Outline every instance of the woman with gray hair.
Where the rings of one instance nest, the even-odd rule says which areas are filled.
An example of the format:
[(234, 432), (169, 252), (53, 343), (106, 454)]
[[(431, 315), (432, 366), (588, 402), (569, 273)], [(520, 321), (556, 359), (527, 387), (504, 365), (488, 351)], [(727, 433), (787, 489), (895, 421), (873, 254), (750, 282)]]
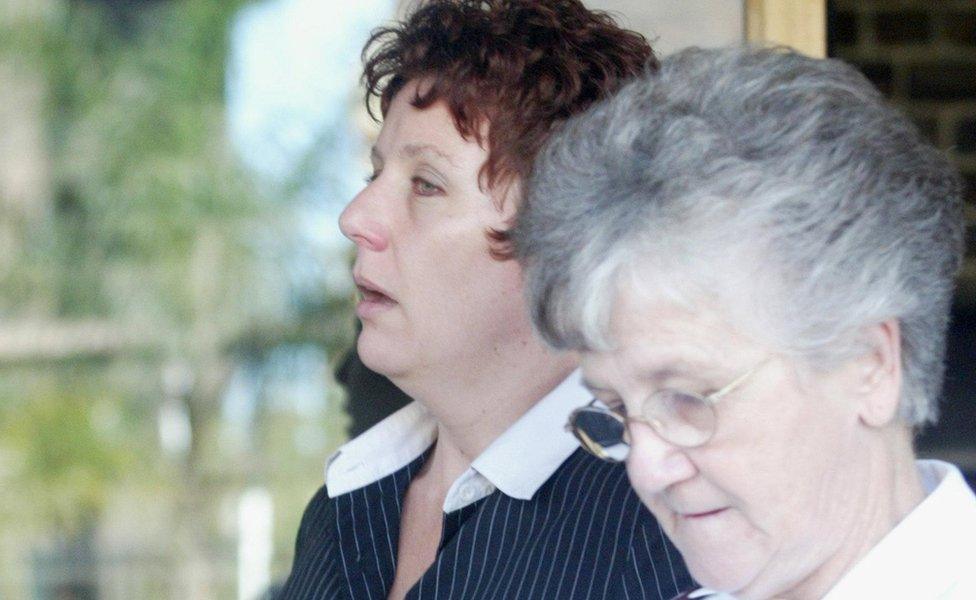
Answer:
[(935, 419), (942, 378), (946, 328), (954, 278), (960, 264), (963, 223), (958, 179), (942, 154), (925, 143), (906, 118), (885, 105), (879, 93), (851, 66), (781, 50), (755, 49), (689, 50), (666, 59), (659, 74), (641, 79), (565, 126), (538, 159), (513, 240), (526, 269), (527, 289), (536, 327), (553, 347), (582, 351), (585, 377), (595, 401), (574, 413), (569, 424), (585, 448), (605, 460), (626, 461), (631, 483), (684, 556), (696, 581), (737, 598), (976, 598), (976, 500), (956, 467), (944, 462), (914, 460), (914, 430)]

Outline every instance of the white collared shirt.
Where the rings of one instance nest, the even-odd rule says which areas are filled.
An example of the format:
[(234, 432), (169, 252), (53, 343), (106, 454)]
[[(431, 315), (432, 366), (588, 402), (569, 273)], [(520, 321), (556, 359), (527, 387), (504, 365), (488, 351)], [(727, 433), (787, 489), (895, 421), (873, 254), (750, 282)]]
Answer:
[[(918, 460), (916, 466), (927, 496), (825, 595), (822, 600), (976, 600), (976, 497), (957, 468), (949, 463), (933, 460)], [(728, 594), (702, 589), (692, 593), (689, 597), (711, 600), (736, 600)]]
[(916, 600), (976, 600), (976, 498), (957, 467), (946, 462), (920, 459), (916, 464), (927, 497), (891, 531), (834, 586), (823, 600), (841, 600), (871, 598), (887, 599), (902, 598)]
[[(443, 507), (445, 513), (456, 511), (489, 495), (497, 489), (512, 498), (528, 500), (578, 447), (577, 441), (564, 427), (571, 410), (590, 402), (590, 395), (582, 385), (580, 371), (575, 371), (521, 417), (481, 453), (449, 489)], [(423, 453), (436, 439), (436, 421), (423, 405), (414, 401), (344, 445), (328, 460), (325, 477), (328, 495), (333, 498), (373, 483), (403, 468)]]

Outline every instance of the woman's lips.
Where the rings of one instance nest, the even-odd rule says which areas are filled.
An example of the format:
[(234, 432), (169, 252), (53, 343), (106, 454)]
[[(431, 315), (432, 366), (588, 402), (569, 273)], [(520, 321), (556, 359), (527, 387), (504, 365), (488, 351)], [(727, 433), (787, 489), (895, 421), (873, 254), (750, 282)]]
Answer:
[(377, 290), (363, 285), (357, 285), (361, 295), (361, 298), (356, 307), (356, 314), (361, 319), (367, 319), (387, 310), (397, 304), (392, 298)]

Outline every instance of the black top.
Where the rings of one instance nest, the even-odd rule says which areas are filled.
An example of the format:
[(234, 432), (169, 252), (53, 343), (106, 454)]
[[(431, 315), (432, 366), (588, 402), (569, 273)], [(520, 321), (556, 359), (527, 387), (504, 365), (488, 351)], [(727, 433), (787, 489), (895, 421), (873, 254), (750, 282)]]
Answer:
[[(444, 516), (441, 539), (435, 562), (406, 596), (407, 600), (460, 599), (535, 599), (556, 600), (587, 599), (668, 599), (694, 586), (679, 555), (631, 489), (622, 465), (598, 460), (579, 449), (566, 460), (530, 500), (517, 500), (497, 490), (483, 499)], [(412, 477), (422, 465), (427, 453), (397, 472), (367, 486), (330, 499), (323, 485), (307, 507), (299, 530), (292, 572), (278, 598), (292, 600), (343, 598), (385, 600), (394, 579), (402, 498)]]

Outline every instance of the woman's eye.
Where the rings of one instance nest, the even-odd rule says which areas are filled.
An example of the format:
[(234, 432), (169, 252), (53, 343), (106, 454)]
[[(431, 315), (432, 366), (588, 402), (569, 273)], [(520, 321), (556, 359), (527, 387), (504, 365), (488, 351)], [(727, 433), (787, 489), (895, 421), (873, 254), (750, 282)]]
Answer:
[(365, 178), (364, 180), (367, 185), (373, 182), (379, 177), (380, 173), (379, 171), (375, 171), (366, 177)]
[(414, 193), (423, 196), (435, 195), (441, 192), (441, 189), (437, 186), (422, 178), (418, 177), (413, 177), (412, 184)]

